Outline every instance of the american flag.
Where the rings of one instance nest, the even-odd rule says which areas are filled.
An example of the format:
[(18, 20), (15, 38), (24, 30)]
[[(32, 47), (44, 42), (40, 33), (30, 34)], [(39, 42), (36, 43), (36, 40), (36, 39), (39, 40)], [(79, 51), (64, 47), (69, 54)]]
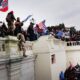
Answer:
[(40, 29), (43, 29), (45, 26), (45, 20), (44, 20), (42, 21), (41, 21), (38, 25)]
[(45, 21), (47, 20), (42, 20), (44, 21), (41, 21), (38, 25), (40, 29), (43, 29), (43, 32), (46, 33), (47, 32), (47, 28), (45, 24)]
[(0, 0), (0, 11), (5, 12), (8, 10), (8, 0)]

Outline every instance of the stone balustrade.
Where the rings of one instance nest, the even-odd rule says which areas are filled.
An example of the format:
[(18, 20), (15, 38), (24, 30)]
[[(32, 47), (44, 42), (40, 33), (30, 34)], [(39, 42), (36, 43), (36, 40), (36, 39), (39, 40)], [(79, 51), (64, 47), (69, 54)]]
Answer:
[(26, 44), (26, 54), (28, 54), (28, 56), (24, 58), (22, 55), (22, 51), (19, 50), (18, 43), (18, 39), (16, 37), (10, 36), (8, 36), (4, 38), (0, 38), (0, 80), (34, 80), (34, 63), (35, 57), (32, 55), (29, 55), (30, 52), (32, 54), (32, 44), (30, 42), (26, 42), (27, 46)]
[(67, 41), (67, 46), (78, 46), (79, 45), (80, 47), (80, 41), (69, 41), (68, 43)]

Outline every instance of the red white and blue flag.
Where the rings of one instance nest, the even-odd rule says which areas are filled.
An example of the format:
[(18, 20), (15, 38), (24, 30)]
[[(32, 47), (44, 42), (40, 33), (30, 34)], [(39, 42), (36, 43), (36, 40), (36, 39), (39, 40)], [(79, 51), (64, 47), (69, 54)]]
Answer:
[(45, 24), (45, 20), (44, 20), (42, 21), (38, 24), (38, 25), (40, 29), (43, 29), (43, 32), (46, 33), (47, 32), (47, 28)]
[(44, 20), (37, 24), (39, 26), (34, 27), (35, 32), (40, 32), (44, 34), (47, 34), (47, 30), (48, 32), (46, 25), (45, 24), (45, 20)]
[(0, 0), (0, 11), (5, 12), (8, 10), (8, 0)]

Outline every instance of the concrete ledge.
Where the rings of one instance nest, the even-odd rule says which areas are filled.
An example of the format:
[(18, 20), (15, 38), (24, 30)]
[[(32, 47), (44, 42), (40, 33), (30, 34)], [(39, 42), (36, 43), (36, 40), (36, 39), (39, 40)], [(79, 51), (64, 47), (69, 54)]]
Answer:
[(0, 61), (0, 65), (5, 64), (10, 64), (22, 61), (23, 60), (22, 56), (21, 58), (11, 59), (1, 59)]

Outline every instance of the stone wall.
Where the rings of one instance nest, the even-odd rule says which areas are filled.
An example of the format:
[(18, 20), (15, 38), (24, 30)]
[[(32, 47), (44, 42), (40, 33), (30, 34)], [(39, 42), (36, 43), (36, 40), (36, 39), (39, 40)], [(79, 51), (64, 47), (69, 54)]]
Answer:
[(13, 60), (6, 60), (0, 61), (0, 80), (34, 80), (34, 58), (35, 60), (34, 56), (29, 56), (25, 58), (21, 58)]
[(35, 77), (34, 72), (34, 59), (36, 58), (29, 56), (31, 57), (24, 58), (22, 62), (20, 63), (22, 63), (21, 66), (21, 75), (20, 80), (35, 80), (35, 79), (34, 75)]
[(22, 51), (19, 51), (18, 47), (17, 43), (18, 45), (18, 41), (16, 37), (13, 37), (9, 36), (5, 38), (0, 38), (0, 80), (34, 80), (34, 63), (35, 57), (32, 55), (28, 55), (27, 57), (23, 57), (22, 55)]

